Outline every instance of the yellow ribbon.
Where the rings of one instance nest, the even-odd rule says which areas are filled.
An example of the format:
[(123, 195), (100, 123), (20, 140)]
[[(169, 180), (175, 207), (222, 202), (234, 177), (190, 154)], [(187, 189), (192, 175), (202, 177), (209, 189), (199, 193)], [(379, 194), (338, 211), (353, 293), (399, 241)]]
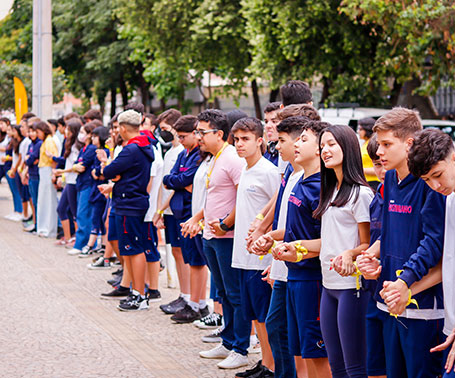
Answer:
[(357, 261), (356, 261), (353, 263), (356, 269), (356, 271), (355, 272), (351, 274), (351, 276), (356, 278), (356, 290), (360, 290), (360, 278), (362, 275), (362, 274), (358, 268), (357, 265)]
[(207, 190), (209, 188), (210, 178), (212, 174), (215, 164), (217, 160), (226, 147), (229, 145), (228, 142), (226, 142), (222, 145), (224, 146), (218, 152), (215, 157), (208, 172), (207, 173), (206, 182), (206, 186)]
[(204, 230), (204, 225), (200, 219), (198, 222), (199, 227), (200, 225), (201, 230)]
[[(267, 254), (271, 254), (272, 253), (272, 249), (276, 247), (277, 243), (278, 242), (274, 241), (272, 247), (268, 250)], [(259, 256), (259, 259), (262, 260), (264, 260), (262, 259), (266, 256), (264, 255)]]

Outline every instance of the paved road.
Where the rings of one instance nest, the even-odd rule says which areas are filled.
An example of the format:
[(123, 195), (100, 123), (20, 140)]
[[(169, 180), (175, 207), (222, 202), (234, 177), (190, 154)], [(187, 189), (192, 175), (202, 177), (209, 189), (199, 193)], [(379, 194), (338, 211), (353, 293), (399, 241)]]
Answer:
[[(3, 216), (13, 211), (8, 186), (4, 183), (0, 185), (0, 290), (2, 300), (0, 310), (0, 377), (199, 377), (234, 377), (234, 371), (222, 371), (216, 367), (216, 361), (198, 358), (198, 351), (209, 348), (211, 344), (203, 344), (199, 339), (205, 333), (191, 325), (176, 325), (158, 309), (159, 303), (152, 303), (150, 310), (137, 313), (124, 313), (116, 309), (117, 302), (100, 300), (99, 294), (110, 289), (106, 282), (111, 276), (110, 271), (90, 271), (86, 268), (87, 260), (67, 255), (65, 248), (54, 246), (54, 241), (31, 235), (22, 231), (21, 224), (5, 220)], [(165, 287), (165, 277), (163, 271), (160, 281), (163, 302), (174, 299), (179, 292)]]

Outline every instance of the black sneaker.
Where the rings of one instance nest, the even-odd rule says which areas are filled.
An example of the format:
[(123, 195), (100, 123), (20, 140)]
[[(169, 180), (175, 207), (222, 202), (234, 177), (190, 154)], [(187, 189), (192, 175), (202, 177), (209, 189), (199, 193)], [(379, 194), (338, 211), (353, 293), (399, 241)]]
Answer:
[(114, 287), (119, 286), (122, 280), (122, 277), (120, 276), (115, 276), (117, 277), (107, 281), (107, 283)]
[(257, 377), (260, 378), (274, 378), (274, 372), (270, 371), (268, 368), (264, 367), (262, 373)]
[(119, 269), (113, 272), (112, 271), (112, 275), (116, 276), (124, 274), (123, 273), (123, 268), (119, 268)]
[(259, 360), (255, 366), (254, 367), (243, 372), (236, 373), (235, 378), (247, 378), (245, 377), (252, 378), (256, 378), (260, 377), (264, 370), (264, 366), (262, 364), (262, 360)]
[(115, 299), (117, 300), (121, 298), (125, 298), (130, 294), (130, 290), (131, 289), (120, 286), (119, 287), (108, 293), (102, 293), (101, 296), (102, 299), (108, 299), (106, 300)]
[(129, 300), (119, 304), (117, 308), (121, 311), (134, 311), (145, 310), (149, 308), (148, 302), (147, 298), (143, 298), (139, 295), (135, 295), (133, 294), (128, 297), (130, 299)]
[(201, 317), (202, 318), (208, 316), (210, 314), (210, 310), (208, 306), (206, 305), (204, 308), (200, 309), (199, 310)]
[(201, 329), (214, 329), (220, 327), (222, 324), (222, 315), (214, 312), (202, 318), (200, 320), (196, 320), (196, 321), (192, 323), (197, 327)]
[(209, 334), (202, 337), (202, 342), (207, 343), (221, 343), (222, 341), (221, 334), (224, 329), (224, 326), (221, 326), (213, 331)]
[(86, 258), (92, 256), (95, 252), (95, 250), (93, 246), (89, 246), (87, 245), (83, 247), (81, 252), (79, 254), (79, 258)]
[(174, 314), (178, 311), (184, 308), (186, 304), (186, 301), (181, 297), (180, 297), (175, 300), (167, 304), (161, 305), (160, 304), (160, 309), (167, 314)]
[(88, 269), (92, 270), (103, 269), (109, 269), (111, 268), (111, 264), (109, 260), (110, 259), (104, 259), (103, 255), (102, 257), (101, 255), (96, 261), (87, 265)]
[(171, 318), (171, 320), (177, 323), (182, 324), (187, 323), (191, 323), (196, 320), (201, 318), (201, 315), (199, 311), (194, 311), (189, 304), (186, 304), (184, 308), (174, 314)]
[(147, 292), (147, 298), (149, 302), (157, 302), (161, 301), (161, 295), (159, 291), (157, 290), (153, 290), (149, 289)]

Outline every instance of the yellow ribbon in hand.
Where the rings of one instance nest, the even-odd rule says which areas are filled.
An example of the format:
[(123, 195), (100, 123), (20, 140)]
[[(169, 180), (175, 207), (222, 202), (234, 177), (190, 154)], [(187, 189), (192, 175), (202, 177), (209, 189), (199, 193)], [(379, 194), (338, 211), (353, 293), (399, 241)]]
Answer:
[(204, 230), (204, 225), (200, 219), (198, 222), (199, 227), (200, 225), (201, 230)]
[[(412, 298), (412, 294), (411, 289), (408, 289), (408, 300), (406, 304), (406, 308), (407, 307), (411, 304), (413, 304), (419, 309), (418, 303), (417, 300)], [(396, 275), (399, 279), (399, 277), (403, 272), (403, 270), (396, 270)], [(390, 313), (390, 316), (394, 316), (397, 320), (398, 317), (398, 314), (396, 314)], [(402, 281), (404, 282), (403, 279)]]
[(353, 263), (356, 269), (356, 271), (355, 272), (351, 274), (351, 276), (356, 278), (356, 290), (360, 290), (360, 278), (362, 275), (362, 274), (358, 268), (357, 265), (357, 261), (356, 261)]
[[(271, 254), (272, 253), (272, 249), (276, 247), (277, 243), (278, 242), (274, 241), (272, 247), (268, 250), (267, 254)], [(263, 259), (265, 255), (262, 255), (258, 257), (260, 258), (258, 259), (262, 260), (263, 260)]]

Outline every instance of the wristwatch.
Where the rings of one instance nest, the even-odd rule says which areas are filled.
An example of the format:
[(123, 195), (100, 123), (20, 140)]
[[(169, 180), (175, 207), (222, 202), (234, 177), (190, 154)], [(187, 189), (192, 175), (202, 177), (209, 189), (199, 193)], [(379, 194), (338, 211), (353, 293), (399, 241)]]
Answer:
[(220, 223), (219, 228), (220, 226), (220, 229), (224, 231), (225, 232), (226, 232), (230, 231), (234, 229), (234, 227), (228, 227), (224, 222), (223, 224), (223, 219), (219, 219)]

